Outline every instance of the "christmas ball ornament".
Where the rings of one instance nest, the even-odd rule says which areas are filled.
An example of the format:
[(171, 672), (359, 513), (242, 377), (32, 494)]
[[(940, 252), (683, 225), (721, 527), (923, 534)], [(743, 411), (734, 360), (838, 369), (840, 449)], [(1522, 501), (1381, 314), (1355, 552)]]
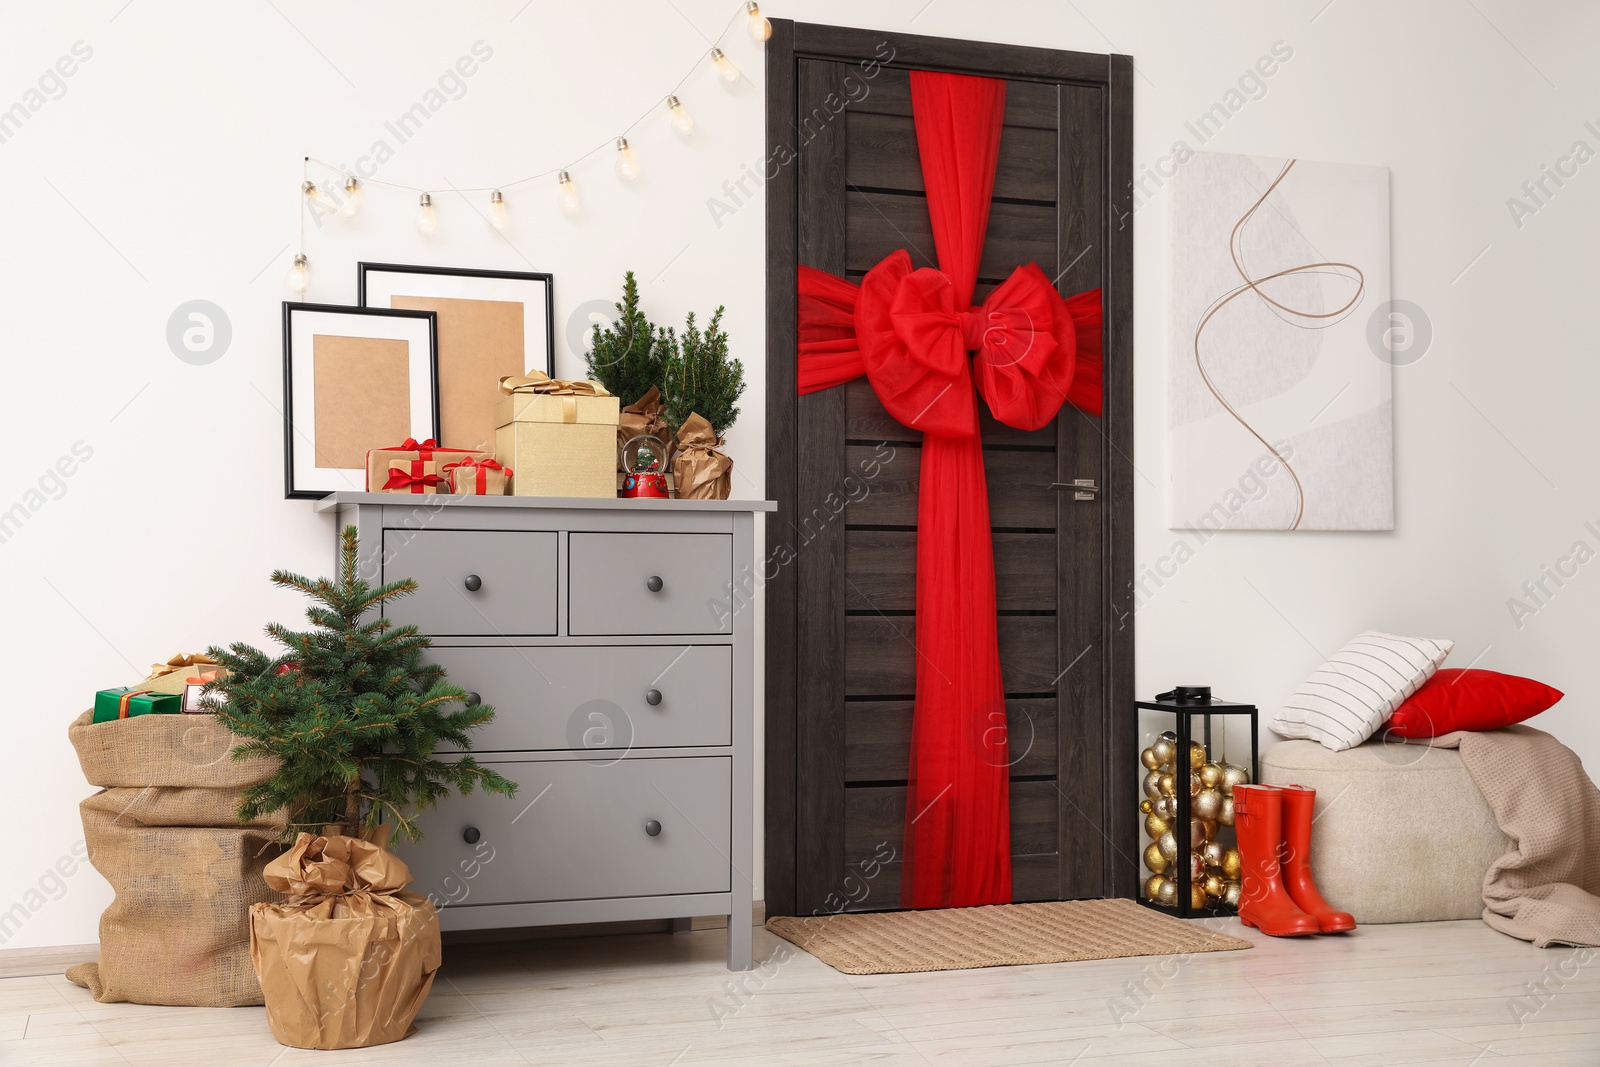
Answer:
[(1223, 858), (1219, 866), (1225, 878), (1231, 881), (1236, 881), (1240, 879), (1242, 871), (1242, 862), (1240, 854), (1237, 849), (1229, 848), (1224, 850)]
[(1170, 879), (1163, 878), (1158, 887), (1156, 897), (1157, 902), (1166, 906), (1174, 906), (1177, 901), (1177, 884)]
[(1209, 874), (1204, 878), (1203, 887), (1207, 897), (1215, 899), (1221, 898), (1225, 891), (1225, 882), (1218, 874)]
[(1161, 855), (1170, 862), (1178, 856), (1178, 845), (1173, 831), (1169, 830), (1158, 837), (1156, 843)]
[(1145, 817), (1144, 824), (1146, 835), (1152, 839), (1157, 839), (1171, 828), (1168, 820), (1152, 813)]
[(1194, 796), (1191, 806), (1191, 811), (1196, 817), (1206, 820), (1217, 820), (1221, 814), (1223, 805), (1223, 797), (1219, 791), (1205, 788)]
[(1148, 870), (1157, 875), (1165, 873), (1169, 868), (1169, 861), (1161, 852), (1157, 843), (1151, 843), (1144, 851), (1143, 857), (1145, 866)]
[(1225, 764), (1222, 768), (1222, 791), (1224, 795), (1231, 796), (1234, 787), (1241, 784), (1248, 784), (1250, 780), (1248, 772), (1243, 767), (1232, 764)]
[(1199, 778), (1197, 774), (1192, 772), (1188, 774), (1189, 784), (1189, 788), (1191, 797), (1196, 796), (1201, 790), (1202, 786)]
[(1192, 816), (1190, 822), (1190, 839), (1192, 850), (1198, 854), (1201, 850), (1204, 844), (1210, 840), (1212, 823)]
[(1230, 881), (1225, 883), (1224, 891), (1222, 899), (1224, 904), (1232, 908), (1238, 908), (1241, 894), (1241, 884), (1237, 881)]
[(1153, 802), (1148, 798), (1140, 800), (1139, 809), (1143, 814), (1151, 814), (1153, 811)]
[(1203, 788), (1215, 789), (1219, 787), (1223, 778), (1222, 766), (1209, 762), (1202, 765), (1198, 772)]
[(1161, 776), (1157, 771), (1151, 771), (1145, 775), (1142, 781), (1142, 789), (1147, 797), (1153, 799), (1160, 797), (1163, 793), (1159, 787)]
[(1169, 773), (1162, 773), (1158, 775), (1158, 791), (1160, 795), (1170, 797), (1175, 796), (1176, 782), (1173, 774)]
[(1190, 887), (1191, 908), (1196, 909), (1204, 909), (1207, 905), (1207, 896), (1203, 885), (1196, 883), (1192, 883)]
[(1226, 795), (1223, 799), (1221, 809), (1218, 815), (1218, 821), (1221, 825), (1230, 826), (1235, 825), (1235, 817), (1234, 798)]
[(1176, 799), (1172, 797), (1159, 797), (1153, 802), (1154, 813), (1169, 819), (1174, 818), (1176, 814)]
[(1190, 747), (1190, 769), (1194, 771), (1198, 771), (1207, 763), (1206, 751), (1203, 745), (1198, 742), (1191, 742)]
[(1150, 900), (1156, 900), (1158, 895), (1160, 885), (1165, 880), (1161, 875), (1157, 874), (1149, 877), (1144, 883), (1143, 892), (1145, 899)]
[(1205, 840), (1209, 842), (1215, 838), (1220, 823), (1215, 820), (1202, 820), (1206, 831)]
[(1212, 868), (1221, 868), (1226, 850), (1222, 844), (1214, 840), (1208, 840), (1202, 847), (1200, 854), (1207, 867)]
[(1141, 761), (1148, 770), (1154, 770), (1159, 766), (1161, 761), (1157, 758), (1152, 748), (1145, 748), (1141, 754)]
[(1206, 876), (1206, 871), (1203, 861), (1199, 855), (1195, 853), (1191, 853), (1189, 859), (1191, 884), (1203, 881)]
[(1163, 735), (1154, 742), (1150, 750), (1155, 757), (1158, 765), (1165, 764), (1170, 765), (1175, 751), (1175, 745)]

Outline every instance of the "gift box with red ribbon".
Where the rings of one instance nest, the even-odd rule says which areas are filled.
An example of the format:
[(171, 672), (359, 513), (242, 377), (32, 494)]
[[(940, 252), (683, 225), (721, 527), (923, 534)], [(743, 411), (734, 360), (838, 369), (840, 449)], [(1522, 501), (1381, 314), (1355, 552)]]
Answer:
[(429, 494), (449, 492), (448, 481), (441, 469), (445, 464), (470, 460), (493, 459), (493, 453), (479, 450), (440, 447), (432, 437), (419, 442), (409, 438), (400, 445), (368, 450), (366, 491)]
[(481, 460), (470, 459), (446, 464), (442, 469), (448, 483), (448, 492), (463, 495), (506, 495), (510, 479), (514, 472), (493, 459)]

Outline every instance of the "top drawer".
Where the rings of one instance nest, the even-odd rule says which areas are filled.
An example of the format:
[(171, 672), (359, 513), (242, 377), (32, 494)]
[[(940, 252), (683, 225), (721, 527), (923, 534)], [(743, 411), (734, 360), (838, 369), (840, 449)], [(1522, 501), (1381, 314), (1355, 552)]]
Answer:
[(413, 624), (429, 636), (555, 635), (558, 627), (557, 533), (533, 531), (388, 530), (384, 532), (384, 581), (414, 578), (419, 585), (418, 593), (388, 602), (385, 613), (396, 625)]
[(576, 636), (716, 634), (732, 633), (731, 585), (733, 540), (731, 534), (595, 533), (572, 532), (570, 536), (569, 633)]

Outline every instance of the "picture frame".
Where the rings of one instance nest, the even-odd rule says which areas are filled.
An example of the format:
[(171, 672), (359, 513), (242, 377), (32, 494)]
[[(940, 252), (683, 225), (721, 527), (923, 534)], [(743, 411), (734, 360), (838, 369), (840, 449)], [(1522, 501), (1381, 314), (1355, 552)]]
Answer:
[(317, 499), (339, 490), (364, 491), (367, 449), (438, 436), (437, 319), (433, 312), (400, 309), (370, 308), (285, 301), (283, 305), (284, 451), (285, 495), (286, 499)]
[(358, 263), (358, 302), (362, 307), (425, 310), (437, 313), (440, 411), (439, 443), (451, 447), (493, 449), (495, 433), (494, 411), (501, 376), (526, 374), (532, 368), (554, 375), (553, 276), (548, 273), (366, 262)]

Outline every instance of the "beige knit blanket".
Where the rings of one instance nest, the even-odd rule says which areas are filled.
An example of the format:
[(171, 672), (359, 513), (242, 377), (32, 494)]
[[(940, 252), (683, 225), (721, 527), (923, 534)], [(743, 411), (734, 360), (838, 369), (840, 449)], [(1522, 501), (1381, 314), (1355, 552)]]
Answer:
[(1483, 732), (1454, 732), (1422, 743), (1459, 750), (1464, 765), (1487, 801), (1509, 841), (1510, 850), (1488, 870), (1484, 882), (1485, 922), (1495, 929), (1538, 946), (1600, 946), (1600, 791), (1584, 770), (1577, 755), (1546, 732), (1523, 725)]

